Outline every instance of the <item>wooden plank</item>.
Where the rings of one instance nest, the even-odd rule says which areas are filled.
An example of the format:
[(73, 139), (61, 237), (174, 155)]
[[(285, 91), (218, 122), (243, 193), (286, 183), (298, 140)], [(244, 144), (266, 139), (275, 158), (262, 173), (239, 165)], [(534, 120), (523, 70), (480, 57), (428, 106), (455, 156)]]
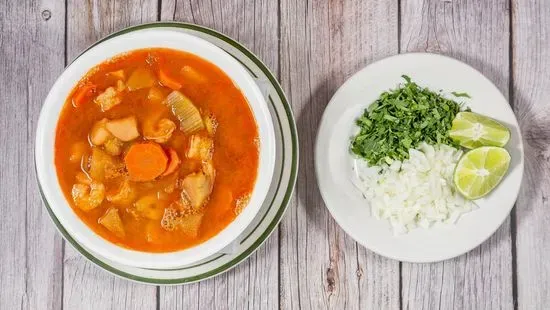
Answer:
[[(156, 307), (157, 303), (156, 297), (157, 287), (140, 285), (117, 278), (93, 265), (67, 244), (65, 249), (63, 305), (65, 309), (151, 309)], [(98, 1), (69, 1), (67, 9), (67, 56), (69, 62), (92, 43), (114, 31), (133, 25), (157, 20), (157, 0), (107, 1)]]
[(0, 160), (0, 209), (5, 218), (0, 223), (0, 288), (0, 309), (16, 309), (59, 308), (61, 304), (62, 283), (62, 240), (55, 230), (42, 205), (34, 171), (34, 142), (36, 123), (43, 100), (57, 76), (63, 70), (64, 22), (65, 8), (63, 4), (52, 0), (24, 5), (8, 5), (7, 2), (0, 3), (0, 74), (2, 78), (0, 85), (0, 127), (4, 129), (0, 133), (0, 144), (2, 148)]
[(34, 140), (37, 121), (42, 103), (52, 85), (62, 71), (64, 58), (65, 8), (64, 3), (57, 1), (43, 1), (41, 2), (33, 2), (28, 15), (32, 16), (31, 23), (26, 23), (26, 27), (30, 26), (30, 41), (32, 45), (29, 50), (28, 69), (28, 81), (32, 81), (28, 86), (27, 117), (27, 136), (32, 139), (27, 144), (27, 220), (26, 224), (27, 238), (27, 285), (28, 309), (35, 309), (43, 307), (56, 308), (61, 307), (63, 255), (62, 246), (63, 241), (61, 237), (56, 231), (44, 207), (36, 185), (35, 169), (32, 168), (34, 164)]
[[(278, 234), (275, 232), (260, 249), (247, 260), (237, 267), (220, 276), (199, 283), (175, 287), (162, 287), (160, 291), (161, 309), (278, 309)], [(258, 55), (274, 73), (278, 71), (278, 31), (277, 2), (268, 0), (250, 1), (231, 0), (197, 1), (184, 1), (164, 0), (161, 7), (161, 19), (191, 22), (215, 29), (237, 40)]]
[(514, 0), (512, 6), (513, 60), (512, 68), (514, 85), (513, 97), (515, 110), (522, 132), (525, 144), (525, 170), (523, 183), (515, 209), (516, 215), (517, 288), (518, 309), (546, 309), (550, 304), (550, 266), (548, 262), (550, 255), (550, 215), (548, 211), (550, 191), (550, 163), (549, 159), (550, 149), (550, 82), (548, 78), (550, 74), (550, 2), (543, 0), (536, 1), (522, 0)]
[[(278, 299), (277, 248), (277, 238), (269, 238), (266, 243), (254, 254), (250, 258), (231, 270), (219, 276), (197, 283), (180, 286), (168, 287), (161, 287), (159, 296), (160, 302), (160, 309), (278, 309)], [(265, 262), (275, 260), (272, 266), (268, 266)]]
[[(27, 131), (27, 107), (26, 96), (21, 96), (28, 94), (27, 86), (25, 82), (28, 75), (26, 65), (28, 54), (26, 49), (30, 43), (27, 36), (22, 37), (19, 29), (26, 21), (26, 8), (21, 6), (11, 6), (4, 2), (0, 6), (0, 10), (3, 14), (1, 21), (1, 28), (0, 68), (2, 76), (0, 103), (0, 128), (10, 128), (14, 130), (0, 130), (0, 143), (8, 147), (3, 147), (0, 159), (0, 192), (0, 207), (3, 213), (12, 214), (16, 220), (0, 221), (0, 244), (3, 248), (0, 252), (0, 284), (4, 289), (0, 291), (0, 308), (13, 309), (23, 306), (26, 302), (26, 276), (21, 276), (21, 270), (25, 271), (26, 265), (26, 219), (26, 210), (21, 206), (27, 203), (25, 190), (21, 190), (20, 186), (26, 183), (27, 162), (18, 159), (24, 157), (29, 142)], [(19, 76), (24, 75), (25, 79)]]
[(339, 228), (324, 206), (316, 184), (313, 154), (317, 128), (324, 109), (336, 89), (351, 75), (370, 62), (398, 53), (397, 12), (397, 1), (321, 1), (281, 0), (281, 17), (281, 74), (280, 79), (296, 115), (299, 135), (301, 160), (295, 197), (280, 228), (281, 308), (288, 309), (394, 309), (399, 306), (399, 266), (397, 262), (383, 259), (359, 246)]
[[(482, 72), (507, 96), (509, 92), (509, 9), (507, 0), (478, 1), (474, 0), (444, 1), (425, 1), (403, 0), (401, 6), (401, 48), (402, 52), (423, 51), (445, 54), (464, 61)], [(402, 303), (404, 309), (480, 309), (513, 309), (512, 266), (510, 220), (508, 219), (489, 240), (467, 254), (451, 260), (434, 264), (402, 264)]]

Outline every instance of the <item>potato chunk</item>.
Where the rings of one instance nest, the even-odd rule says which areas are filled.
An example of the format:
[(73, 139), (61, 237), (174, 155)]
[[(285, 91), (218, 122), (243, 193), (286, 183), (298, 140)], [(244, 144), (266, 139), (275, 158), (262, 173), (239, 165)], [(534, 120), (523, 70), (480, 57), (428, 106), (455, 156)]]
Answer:
[(161, 118), (154, 126), (152, 121), (146, 122), (143, 126), (143, 132), (145, 139), (154, 141), (158, 143), (166, 143), (172, 136), (172, 134), (176, 128), (176, 124), (171, 120), (166, 118)]
[(184, 80), (190, 80), (194, 82), (195, 83), (203, 83), (207, 82), (207, 77), (200, 73), (195, 69), (192, 67), (185, 65), (187, 66), (183, 66), (180, 72)]
[(116, 192), (107, 196), (107, 200), (115, 204), (122, 205), (129, 205), (135, 200), (136, 196), (136, 192), (131, 183), (128, 179), (125, 179), (120, 185)]
[(93, 126), (90, 133), (89, 138), (93, 145), (98, 146), (104, 146), (105, 151), (110, 155), (117, 156), (121, 154), (123, 145), (123, 142), (119, 139), (111, 134), (106, 125), (112, 122), (105, 118), (96, 122)]
[(150, 219), (154, 220), (158, 220), (163, 217), (164, 209), (164, 205), (159, 201), (155, 195), (147, 195), (137, 200), (134, 205), (136, 210), (140, 216)]
[(89, 185), (90, 185), (92, 181), (89, 177), (88, 175), (81, 171), (80, 171), (76, 173), (75, 179), (76, 179), (78, 183)]
[(91, 182), (90, 185), (82, 184), (74, 184), (71, 192), (73, 200), (77, 207), (85, 211), (91, 210), (99, 206), (103, 202), (105, 195), (105, 188), (103, 184), (98, 182)]
[(131, 91), (137, 90), (139, 89), (152, 87), (156, 82), (156, 78), (153, 73), (149, 70), (144, 68), (138, 68), (133, 71), (128, 79), (127, 84), (128, 90)]
[(106, 74), (110, 76), (111, 76), (120, 80), (124, 80), (125, 78), (125, 73), (123, 69), (119, 69), (121, 70), (112, 71)]
[(105, 126), (108, 121), (109, 120), (105, 118), (101, 120), (96, 122), (92, 127), (89, 138), (92, 143), (93, 144), (97, 146), (103, 145), (111, 136), (110, 132), (107, 130)]
[(213, 179), (209, 178), (204, 172), (200, 172), (194, 173), (188, 175), (183, 179), (182, 184), (183, 189), (181, 194), (182, 200), (190, 205), (195, 209), (201, 208), (208, 199), (213, 187)]
[(201, 213), (192, 213), (190, 214), (179, 211), (174, 208), (170, 207), (165, 209), (164, 214), (161, 221), (161, 226), (165, 231), (181, 230), (185, 234), (192, 237), (196, 237), (198, 234), (200, 226), (202, 222), (203, 214)]
[(93, 180), (99, 181), (101, 182), (106, 179), (111, 179), (120, 176), (124, 174), (124, 165), (119, 161), (108, 154), (104, 151), (97, 147), (92, 147), (92, 155), (90, 161), (89, 175), (91, 176)]
[(123, 142), (127, 142), (135, 139), (140, 136), (137, 127), (137, 120), (135, 116), (130, 116), (124, 118), (113, 120), (106, 122), (105, 126), (108, 131), (114, 136)]
[(114, 87), (108, 87), (104, 92), (99, 95), (95, 98), (94, 102), (99, 105), (102, 111), (104, 112), (109, 110), (122, 102), (122, 100), (119, 95), (119, 94), (115, 89)]
[(102, 225), (118, 237), (121, 238), (125, 237), (125, 232), (123, 224), (118, 212), (118, 209), (114, 208), (109, 208), (106, 212), (102, 217), (98, 219), (98, 223)]
[(198, 235), (199, 229), (202, 222), (203, 214), (192, 214), (181, 218), (179, 222), (179, 228), (182, 232), (191, 237), (197, 237)]
[(111, 137), (105, 142), (103, 146), (104, 146), (105, 152), (112, 156), (117, 156), (121, 154), (122, 153), (122, 149), (124, 145), (122, 141), (115, 137)]
[(161, 102), (164, 98), (165, 97), (162, 91), (159, 87), (151, 87), (149, 90), (147, 97), (148, 100), (152, 102)]
[(212, 158), (213, 148), (214, 147), (213, 142), (211, 138), (199, 135), (192, 135), (190, 139), (189, 148), (187, 152), (187, 157), (193, 159), (204, 161), (210, 160)]

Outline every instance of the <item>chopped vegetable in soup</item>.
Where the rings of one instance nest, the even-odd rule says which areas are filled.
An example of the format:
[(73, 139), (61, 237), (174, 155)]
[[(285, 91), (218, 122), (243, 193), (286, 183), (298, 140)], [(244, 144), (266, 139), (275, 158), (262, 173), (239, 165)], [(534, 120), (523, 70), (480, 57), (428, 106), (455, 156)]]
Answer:
[(128, 248), (150, 252), (167, 252), (188, 248), (211, 238), (227, 226), (246, 205), (255, 184), (259, 158), (257, 124), (243, 94), (219, 68), (195, 55), (168, 49), (155, 48), (134, 51), (111, 59), (92, 69), (72, 91), (61, 113), (56, 131), (55, 150), (55, 164), (61, 187), (76, 214), (95, 232), (110, 241)]

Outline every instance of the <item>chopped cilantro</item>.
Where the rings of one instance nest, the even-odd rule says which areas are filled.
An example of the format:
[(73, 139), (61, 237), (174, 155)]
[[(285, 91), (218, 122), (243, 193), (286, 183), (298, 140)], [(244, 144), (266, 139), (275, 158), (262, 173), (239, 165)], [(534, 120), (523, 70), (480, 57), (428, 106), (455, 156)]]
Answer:
[[(371, 165), (379, 165), (383, 163), (389, 163), (393, 160), (403, 160), (408, 158), (408, 149), (417, 147), (423, 141), (429, 144), (446, 144), (458, 147), (458, 145), (449, 138), (448, 132), (456, 115), (461, 109), (462, 105), (452, 100), (445, 98), (440, 94), (419, 86), (407, 76), (403, 75), (405, 82), (400, 88), (382, 93), (379, 98), (368, 107), (357, 121), (360, 131), (353, 139), (351, 143), (351, 151), (366, 160)], [(457, 97), (464, 97), (469, 95), (465, 94), (452, 93)]]
[(471, 98), (469, 94), (464, 92), (451, 92), (452, 95), (456, 97), (462, 97)]

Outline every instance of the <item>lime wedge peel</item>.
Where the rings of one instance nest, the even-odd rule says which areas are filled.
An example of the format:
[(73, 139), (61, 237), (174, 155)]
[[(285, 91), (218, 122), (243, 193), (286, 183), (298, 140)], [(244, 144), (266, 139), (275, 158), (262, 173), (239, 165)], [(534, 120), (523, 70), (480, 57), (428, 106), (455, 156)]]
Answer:
[(471, 112), (459, 112), (453, 121), (449, 136), (463, 147), (470, 149), (474, 149), (483, 146), (493, 146), (502, 147), (507, 144), (510, 138), (510, 132), (508, 128), (491, 118)]
[(468, 199), (473, 200), (483, 197), (489, 193), (499, 184), (509, 168), (511, 158), (507, 150), (501, 147), (485, 146), (470, 151), (463, 155), (457, 164), (454, 173), (454, 182), (457, 189), (460, 193)]

